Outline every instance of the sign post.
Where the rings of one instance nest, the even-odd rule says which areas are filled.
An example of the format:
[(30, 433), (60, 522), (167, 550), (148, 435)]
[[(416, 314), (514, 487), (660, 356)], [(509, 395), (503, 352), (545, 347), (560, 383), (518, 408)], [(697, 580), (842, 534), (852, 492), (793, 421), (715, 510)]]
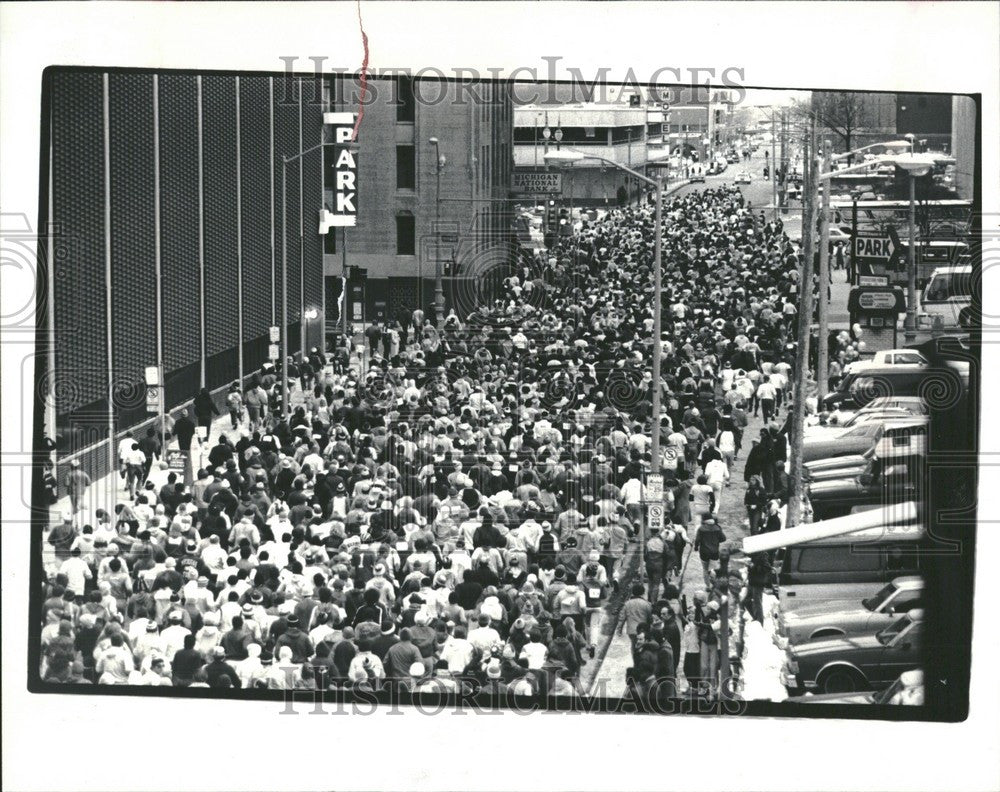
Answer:
[(879, 277), (884, 277), (888, 283), (888, 275), (890, 266), (897, 248), (892, 235), (878, 236), (868, 236), (856, 235), (853, 241), (853, 254), (855, 265), (855, 274), (858, 285), (862, 285), (862, 278)]
[(897, 323), (899, 314), (905, 311), (905, 302), (901, 288), (887, 285), (875, 285), (871, 286), (857, 286), (851, 289), (848, 300), (848, 307), (851, 325), (858, 324), (863, 328), (865, 346), (864, 356), (871, 356), (878, 351), (896, 348), (897, 342)]

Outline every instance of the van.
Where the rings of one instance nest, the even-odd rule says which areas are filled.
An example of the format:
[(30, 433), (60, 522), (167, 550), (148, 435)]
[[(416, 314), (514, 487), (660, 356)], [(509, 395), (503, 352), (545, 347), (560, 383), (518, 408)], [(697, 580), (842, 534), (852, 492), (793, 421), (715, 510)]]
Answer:
[(926, 533), (920, 524), (899, 526), (883, 526), (840, 536), (827, 538), (782, 548), (776, 553), (775, 570), (779, 607), (783, 612), (793, 610), (803, 602), (858, 600), (870, 596), (899, 576), (921, 574), (919, 544)]
[(940, 317), (945, 326), (971, 327), (976, 323), (972, 303), (973, 278), (971, 264), (957, 266), (941, 267), (935, 269), (921, 295), (918, 310), (918, 320), (922, 323), (931, 323), (935, 317)]

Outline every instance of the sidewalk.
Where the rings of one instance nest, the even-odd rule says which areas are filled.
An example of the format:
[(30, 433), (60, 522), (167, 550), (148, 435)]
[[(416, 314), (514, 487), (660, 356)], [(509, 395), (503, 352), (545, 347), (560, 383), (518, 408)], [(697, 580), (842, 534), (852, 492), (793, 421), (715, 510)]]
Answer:
[[(78, 528), (93, 521), (96, 509), (102, 508), (110, 513), (118, 503), (128, 504), (132, 502), (124, 482), (116, 468), (104, 476), (94, 480), (88, 489), (83, 502), (83, 509), (75, 515)], [(192, 465), (195, 472), (206, 465), (209, 452), (223, 434), (234, 443), (238, 441), (242, 432), (249, 430), (249, 424), (245, 419), (238, 430), (233, 430), (228, 412), (224, 412), (213, 420), (208, 443), (201, 443), (196, 435), (192, 442)], [(169, 452), (180, 450), (176, 438), (169, 438), (159, 461), (155, 461), (147, 479), (153, 483), (157, 492), (167, 481), (171, 470), (161, 463), (166, 462)], [(69, 495), (64, 495), (50, 509), (50, 524), (62, 521), (62, 515), (72, 509)], [(292, 409), (304, 402), (302, 391), (296, 387), (290, 394), (289, 402)], [(64, 466), (60, 465), (59, 477), (65, 476)]]

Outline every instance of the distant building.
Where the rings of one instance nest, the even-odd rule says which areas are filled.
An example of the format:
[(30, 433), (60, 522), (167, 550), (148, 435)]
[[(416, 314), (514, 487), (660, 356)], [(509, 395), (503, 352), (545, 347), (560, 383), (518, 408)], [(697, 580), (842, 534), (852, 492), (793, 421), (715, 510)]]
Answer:
[(530, 105), (516, 108), (514, 114), (514, 162), (516, 173), (528, 174), (543, 171), (561, 171), (563, 175), (562, 201), (572, 201), (574, 205), (614, 205), (633, 199), (642, 191), (640, 183), (619, 169), (596, 160), (584, 160), (569, 167), (546, 164), (546, 152), (567, 149), (602, 157), (612, 162), (642, 172), (647, 161), (647, 107), (621, 103), (607, 104), (581, 103), (555, 106)]
[[(433, 305), (435, 265), (439, 257), (448, 277), (479, 265), (492, 249), (502, 248), (512, 232), (509, 199), (513, 154), (510, 86), (501, 82), (468, 83), (424, 81), (402, 76), (371, 81), (357, 140), (357, 226), (333, 231), (325, 238), (324, 268), (328, 303), (338, 304), (345, 275), (352, 283), (347, 315), (354, 322), (397, 317), (400, 310)], [(325, 109), (332, 111), (357, 111), (359, 90), (353, 79), (327, 79)], [(440, 203), (438, 199), (438, 154), (444, 161), (440, 174)], [(330, 330), (340, 321), (335, 311), (329, 313)], [(446, 305), (453, 302), (453, 288), (445, 288)], [(334, 201), (328, 185), (326, 202), (329, 207)], [(437, 148), (429, 140), (437, 138)]]
[(967, 96), (956, 95), (951, 98), (951, 152), (955, 159), (955, 188), (960, 198), (973, 201), (977, 167), (976, 135), (977, 123), (977, 108), (973, 99)]

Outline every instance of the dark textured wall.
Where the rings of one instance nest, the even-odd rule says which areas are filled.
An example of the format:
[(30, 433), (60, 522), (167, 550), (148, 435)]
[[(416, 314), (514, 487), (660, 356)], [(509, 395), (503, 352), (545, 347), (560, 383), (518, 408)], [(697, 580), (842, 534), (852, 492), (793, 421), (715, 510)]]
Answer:
[[(109, 380), (115, 380), (114, 413), (119, 432), (147, 418), (142, 371), (157, 358), (155, 141), (160, 147), (160, 229), (163, 361), (168, 409), (190, 398), (200, 385), (202, 366), (211, 389), (236, 379), (241, 344), (247, 377), (266, 360), (268, 327), (280, 316), (281, 284), (277, 289), (277, 306), (272, 304), (273, 261), (280, 279), (282, 222), (288, 223), (288, 351), (299, 352), (303, 294), (309, 307), (322, 308), (322, 242), (316, 230), (322, 194), (320, 153), (305, 158), (288, 165), (287, 212), (281, 212), (281, 157), (300, 151), (311, 146), (322, 141), (322, 106), (315, 101), (311, 80), (304, 90), (280, 76), (248, 76), (202, 75), (202, 111), (199, 119), (197, 75), (169, 73), (158, 74), (158, 128), (155, 114), (154, 74), (112, 72), (108, 77), (109, 183), (105, 185), (103, 73), (55, 71), (48, 75), (51, 107), (53, 202), (52, 221), (73, 239), (73, 260), (59, 270), (55, 286), (57, 421), (61, 455), (107, 440)], [(110, 196), (111, 282), (106, 278), (105, 197)], [(113, 373), (108, 374), (106, 293), (111, 295)], [(199, 172), (199, 120), (204, 164)], [(205, 316), (204, 361), (201, 317), (203, 299)], [(319, 343), (320, 318), (309, 345)], [(203, 252), (199, 245), (199, 216), (204, 230)], [(271, 137), (271, 112), (274, 116), (274, 146)], [(276, 178), (272, 204), (271, 179)]]
[(73, 258), (59, 269), (54, 285), (55, 295), (56, 350), (55, 354), (56, 412), (63, 417), (61, 434), (65, 442), (77, 448), (106, 436), (108, 379), (105, 292), (106, 255), (104, 205), (103, 86), (102, 77), (99, 73), (53, 73), (50, 85), (53, 95), (61, 98), (52, 104), (52, 141), (53, 221), (71, 244)]

